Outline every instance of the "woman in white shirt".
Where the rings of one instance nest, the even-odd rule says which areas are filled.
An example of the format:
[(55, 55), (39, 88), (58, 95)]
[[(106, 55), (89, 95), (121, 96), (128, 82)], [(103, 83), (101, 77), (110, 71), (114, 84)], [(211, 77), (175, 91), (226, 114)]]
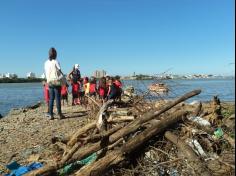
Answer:
[(63, 74), (59, 63), (56, 59), (57, 55), (57, 53), (56, 49), (52, 47), (49, 51), (49, 57), (44, 66), (46, 78), (49, 85), (49, 98), (50, 96), (49, 105), (49, 114), (48, 114), (51, 120), (55, 119), (54, 118), (53, 113), (54, 99), (56, 99), (57, 113), (58, 111), (59, 119), (65, 118), (61, 111), (61, 86), (62, 85), (58, 84), (58, 76), (59, 72), (62, 76)]

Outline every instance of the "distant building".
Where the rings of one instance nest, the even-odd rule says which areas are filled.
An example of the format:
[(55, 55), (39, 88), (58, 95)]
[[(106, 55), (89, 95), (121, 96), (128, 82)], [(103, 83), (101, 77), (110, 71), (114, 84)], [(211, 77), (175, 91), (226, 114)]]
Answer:
[(46, 77), (44, 73), (43, 73), (40, 78), (45, 79)]
[(97, 70), (95, 71), (94, 72), (93, 76), (97, 78), (105, 77), (106, 75), (106, 71), (102, 70), (101, 71)]
[(0, 74), (0, 79), (1, 79), (6, 77), (5, 74)]
[(36, 77), (35, 73), (31, 72), (27, 73), (27, 76), (25, 77), (30, 78), (35, 78)]
[(5, 76), (7, 78), (17, 78), (18, 77), (17, 74), (13, 73), (6, 73)]

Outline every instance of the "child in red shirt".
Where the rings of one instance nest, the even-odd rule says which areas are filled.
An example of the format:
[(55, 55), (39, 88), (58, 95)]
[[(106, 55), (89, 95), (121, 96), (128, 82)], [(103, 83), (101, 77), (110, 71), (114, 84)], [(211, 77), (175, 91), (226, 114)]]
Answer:
[(106, 86), (106, 78), (104, 77), (102, 77), (99, 81), (98, 91), (100, 100), (102, 100), (102, 103), (104, 103), (106, 99), (106, 92), (107, 94), (106, 88), (107, 84)]
[(109, 85), (108, 94), (107, 93), (108, 99), (119, 99), (117, 100), (121, 101), (122, 88), (122, 84), (120, 80), (120, 78), (121, 77), (117, 76), (114, 78), (110, 78), (109, 82), (108, 80)]
[(68, 88), (69, 86), (66, 82), (66, 84), (61, 86), (61, 97), (63, 107), (64, 105), (64, 100), (65, 100), (68, 106)]
[(94, 96), (96, 98), (97, 87), (96, 86), (96, 81), (95, 77), (91, 77), (90, 82), (89, 90), (89, 94), (90, 96)]

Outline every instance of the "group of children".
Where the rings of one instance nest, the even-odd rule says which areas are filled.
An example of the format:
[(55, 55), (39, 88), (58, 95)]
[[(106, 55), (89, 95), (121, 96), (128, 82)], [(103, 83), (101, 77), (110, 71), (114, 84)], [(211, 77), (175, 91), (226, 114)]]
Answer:
[[(78, 64), (75, 64), (72, 71), (68, 74), (68, 79), (71, 85), (72, 101), (72, 106), (77, 105), (84, 104), (86, 103), (85, 98), (87, 96), (93, 97), (96, 101), (98, 99), (103, 103), (110, 99), (121, 99), (122, 89), (122, 84), (119, 76), (111, 77), (109, 76), (103, 77), (97, 80), (94, 76), (93, 78), (93, 76), (89, 78), (87, 77), (81, 78), (81, 77)], [(62, 105), (64, 105), (64, 101), (68, 104), (69, 84), (67, 83), (61, 86), (61, 97)], [(49, 89), (48, 85), (44, 81), (44, 94), (45, 100), (48, 105), (49, 102)]]
[[(71, 85), (72, 89), (71, 94), (72, 92), (72, 105), (76, 105), (85, 103), (85, 97), (88, 96), (93, 98), (96, 100), (98, 99), (103, 103), (109, 99), (119, 99), (121, 98), (122, 90), (122, 84), (119, 76), (114, 77), (106, 76), (108, 77), (103, 77), (98, 80), (94, 77), (89, 77), (91, 78), (85, 77), (80, 79), (76, 82), (71, 81)], [(62, 85), (62, 90), (67, 88), (67, 96), (64, 97), (68, 97), (68, 85)], [(61, 94), (62, 96), (62, 101), (64, 101), (63, 94)], [(66, 101), (68, 102), (68, 98)]]

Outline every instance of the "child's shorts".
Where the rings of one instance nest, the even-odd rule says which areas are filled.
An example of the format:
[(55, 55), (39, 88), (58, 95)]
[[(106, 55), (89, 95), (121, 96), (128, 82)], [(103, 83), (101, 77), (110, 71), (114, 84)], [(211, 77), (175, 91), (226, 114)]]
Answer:
[(68, 99), (68, 95), (67, 94), (65, 95), (61, 95), (61, 99), (66, 99), (67, 100)]

